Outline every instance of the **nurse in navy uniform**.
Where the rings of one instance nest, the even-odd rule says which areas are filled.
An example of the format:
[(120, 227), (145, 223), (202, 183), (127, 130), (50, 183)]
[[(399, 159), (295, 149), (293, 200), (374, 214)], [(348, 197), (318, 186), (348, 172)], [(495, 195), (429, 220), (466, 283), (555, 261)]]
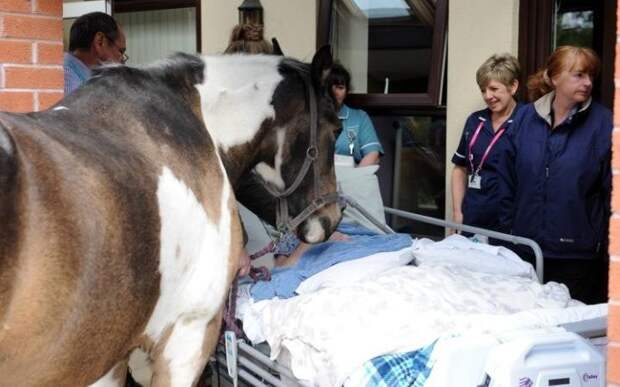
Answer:
[(513, 118), (521, 106), (514, 97), (519, 85), (518, 81), (520, 70), (518, 60), (510, 54), (496, 54), (487, 59), (476, 72), (476, 80), (480, 88), (483, 100), (487, 106), (485, 109), (472, 113), (467, 119), (459, 145), (452, 158), (454, 166), (452, 177), (453, 220), (458, 223), (496, 230), (498, 223), (497, 174), (495, 170), (498, 155), (497, 148), (511, 127)]

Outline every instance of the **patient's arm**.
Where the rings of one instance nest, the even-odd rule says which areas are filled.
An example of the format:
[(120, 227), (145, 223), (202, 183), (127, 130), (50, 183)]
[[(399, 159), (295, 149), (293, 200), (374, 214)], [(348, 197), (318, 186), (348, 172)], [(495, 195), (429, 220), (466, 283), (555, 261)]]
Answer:
[(292, 254), (288, 256), (284, 255), (279, 255), (275, 257), (274, 266), (279, 267), (286, 267), (295, 265), (298, 261), (301, 255), (312, 245), (301, 242), (298, 247), (294, 250)]
[(351, 237), (346, 234), (341, 233), (337, 231), (336, 231), (330, 236), (329, 240), (334, 241), (346, 241), (350, 239), (350, 238)]
[[(311, 245), (301, 242), (291, 255), (288, 256), (284, 255), (279, 255), (275, 257), (274, 266), (279, 267), (285, 267), (292, 266), (297, 263), (299, 259), (303, 254)], [(348, 235), (335, 231), (329, 238), (330, 241), (346, 241), (350, 239)]]

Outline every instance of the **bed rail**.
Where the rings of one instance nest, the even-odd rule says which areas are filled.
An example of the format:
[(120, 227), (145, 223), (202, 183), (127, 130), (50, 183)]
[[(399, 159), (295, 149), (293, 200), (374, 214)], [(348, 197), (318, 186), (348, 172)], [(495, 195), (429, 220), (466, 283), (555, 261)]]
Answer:
[[(282, 366), (270, 358), (241, 339), (237, 339), (236, 342), (238, 350), (238, 355), (236, 360), (238, 369), (236, 377), (241, 381), (253, 386), (260, 387), (303, 387), (292, 374), (290, 370)], [(225, 350), (220, 345), (213, 359), (218, 370), (218, 374), (222, 371), (229, 379), (234, 380), (235, 376), (228, 374)], [(243, 382), (238, 385), (245, 385)]]
[[(487, 237), (522, 245), (528, 246), (533, 250), (535, 258), (535, 269), (539, 282), (543, 284), (543, 279), (544, 267), (542, 251), (540, 247), (535, 241), (531, 239), (498, 232), (490, 230), (462, 224), (405, 211), (388, 207), (384, 207), (385, 213), (411, 220), (451, 229), (483, 235)], [(386, 233), (394, 233), (393, 230), (375, 218), (358, 203), (353, 199), (346, 195), (341, 195), (344, 201), (350, 206), (354, 208), (379, 229)]]
[[(212, 360), (213, 366), (217, 369), (218, 380), (220, 373), (229, 381), (238, 380), (241, 386), (247, 385), (261, 387), (298, 387), (302, 386), (289, 369), (270, 359), (269, 355), (258, 350), (247, 343), (242, 339), (234, 339), (237, 349), (234, 361), (237, 365), (235, 371), (236, 375), (228, 375), (226, 352), (221, 344)], [(542, 250), (536, 242), (530, 239), (511, 235), (422, 215), (388, 207), (384, 207), (385, 213), (407, 219), (437, 226), (486, 236), (492, 238), (530, 247), (534, 253), (536, 261), (536, 272), (538, 279), (542, 284), (543, 276), (543, 261)], [(585, 337), (590, 337), (598, 338), (605, 335), (606, 319), (599, 318), (577, 323), (565, 324), (563, 328), (577, 333)], [(352, 198), (345, 195), (341, 195), (344, 201), (350, 206), (354, 208), (380, 230), (387, 234), (396, 232), (374, 217)], [(238, 382), (234, 382), (235, 387)]]

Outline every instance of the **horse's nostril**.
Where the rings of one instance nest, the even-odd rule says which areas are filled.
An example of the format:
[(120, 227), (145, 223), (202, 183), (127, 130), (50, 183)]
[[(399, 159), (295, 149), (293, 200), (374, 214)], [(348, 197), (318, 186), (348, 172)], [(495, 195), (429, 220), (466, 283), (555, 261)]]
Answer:
[(326, 231), (323, 225), (322, 219), (317, 219), (316, 217), (312, 217), (305, 222), (302, 227), (302, 235), (301, 239), (310, 244), (321, 242), (326, 238)]

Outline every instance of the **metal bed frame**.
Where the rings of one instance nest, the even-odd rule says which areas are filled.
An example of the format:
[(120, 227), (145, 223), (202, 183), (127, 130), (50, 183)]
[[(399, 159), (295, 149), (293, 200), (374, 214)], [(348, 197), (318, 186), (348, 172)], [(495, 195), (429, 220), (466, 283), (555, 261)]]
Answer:
[[(265, 343), (260, 344), (255, 347), (227, 332), (226, 337), (226, 345), (222, 344), (218, 345), (216, 352), (210, 363), (215, 372), (213, 377), (217, 377), (217, 386), (227, 386), (288, 387), (297, 387), (302, 386), (289, 369), (269, 358), (269, 346)], [(388, 207), (384, 207), (385, 213), (403, 218), (461, 231), (479, 234), (496, 239), (529, 246), (534, 251), (537, 277), (542, 284), (543, 277), (543, 260), (542, 251), (537, 243), (533, 240), (452, 222)], [(587, 338), (601, 337), (606, 335), (607, 320), (599, 319), (563, 325), (567, 330), (577, 333)], [(395, 232), (384, 224), (373, 217), (353, 199), (345, 195), (341, 195), (348, 205), (354, 208), (386, 234)]]

